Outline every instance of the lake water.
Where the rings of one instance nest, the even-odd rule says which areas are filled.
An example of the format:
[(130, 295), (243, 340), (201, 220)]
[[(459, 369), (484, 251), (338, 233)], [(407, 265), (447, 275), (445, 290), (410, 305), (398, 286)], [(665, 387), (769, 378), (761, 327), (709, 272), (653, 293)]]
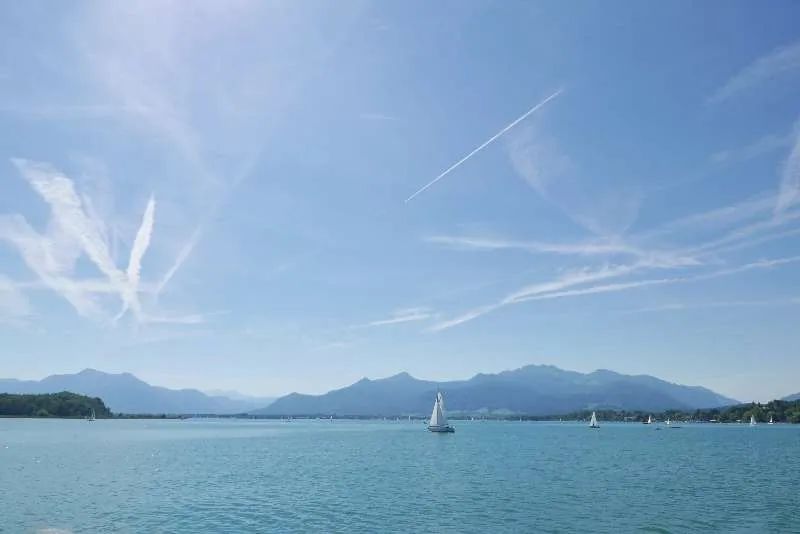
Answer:
[(422, 422), (360, 421), (136, 420), (44, 420), (0, 419), (0, 530), (4, 532), (349, 532), (512, 532), (639, 531), (800, 532), (800, 426), (686, 425), (677, 430), (637, 424), (605, 424), (597, 431), (574, 423), (455, 422), (456, 434), (438, 435), (425, 432)]

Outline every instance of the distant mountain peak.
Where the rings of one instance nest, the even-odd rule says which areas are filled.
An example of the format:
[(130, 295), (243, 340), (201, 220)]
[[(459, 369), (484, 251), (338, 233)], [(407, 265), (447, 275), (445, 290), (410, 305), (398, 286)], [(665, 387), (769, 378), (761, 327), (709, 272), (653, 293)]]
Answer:
[(126, 413), (222, 414), (241, 413), (265, 406), (271, 399), (255, 399), (251, 400), (233, 399), (226, 397), (212, 397), (194, 389), (175, 390), (157, 386), (152, 386), (130, 373), (108, 373), (90, 368), (86, 368), (76, 373), (51, 375), (39, 381), (0, 381), (0, 385), (7, 393), (55, 393), (64, 391), (101, 398), (112, 411)]
[(470, 412), (523, 413), (534, 415), (558, 414), (590, 408), (609, 409), (683, 409), (716, 407), (737, 402), (703, 388), (674, 384), (648, 376), (633, 376), (602, 369), (586, 374), (575, 371), (566, 371), (552, 365), (529, 365), (494, 374), (479, 373), (469, 380), (441, 382), (419, 380), (404, 372), (378, 380), (362, 379), (350, 386), (334, 390), (322, 395), (295, 394), (278, 399), (267, 408), (256, 412), (277, 415), (313, 415), (318, 414), (355, 415), (389, 415), (422, 414), (429, 412), (432, 397), (439, 388), (446, 394), (448, 407), (451, 411)]
[(401, 372), (386, 378), (383, 380), (396, 380), (394, 381), (403, 380), (417, 380), (411, 375), (406, 371), (402, 371), (404, 372)]
[(601, 368), (596, 370), (589, 374), (598, 375), (603, 375), (622, 376), (618, 373), (614, 371), (607, 369)]

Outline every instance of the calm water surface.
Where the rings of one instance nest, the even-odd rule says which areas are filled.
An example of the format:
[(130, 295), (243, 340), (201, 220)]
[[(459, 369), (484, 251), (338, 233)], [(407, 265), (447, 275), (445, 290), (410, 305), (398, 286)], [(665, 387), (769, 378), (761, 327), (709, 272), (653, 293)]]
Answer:
[(597, 432), (573, 423), (457, 422), (455, 435), (427, 434), (421, 422), (280, 421), (208, 420), (165, 421), (149, 420), (107, 421), (0, 419), (0, 532), (10, 532), (331, 532), (514, 532), (637, 531), (800, 532), (800, 426), (686, 425), (677, 430), (637, 424), (606, 424)]

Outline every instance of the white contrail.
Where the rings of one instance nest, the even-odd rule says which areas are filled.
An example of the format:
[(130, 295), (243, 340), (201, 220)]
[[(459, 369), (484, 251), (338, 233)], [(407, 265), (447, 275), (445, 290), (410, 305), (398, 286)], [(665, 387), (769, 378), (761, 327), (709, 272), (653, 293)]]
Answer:
[(134, 241), (127, 270), (127, 275), (131, 286), (135, 289), (139, 284), (141, 269), (141, 263), (144, 255), (150, 243), (154, 222), (155, 200), (151, 195), (144, 213), (141, 224)]
[[(126, 290), (127, 298), (123, 299), (123, 307), (115, 319), (115, 321), (121, 318), (129, 308), (129, 302), (134, 302), (137, 298), (141, 272), (141, 266), (142, 260), (149, 246), (152, 234), (154, 224), (155, 198), (151, 195), (142, 218), (141, 224), (137, 232), (130, 254), (129, 262), (126, 273), (127, 277), (127, 285)], [(134, 308), (134, 312), (137, 316), (137, 319), (141, 319), (141, 312), (138, 308)]]
[(542, 107), (557, 96), (563, 91), (560, 89), (533, 107), (521, 116), (509, 124), (493, 136), (443, 172), (430, 182), (417, 191), (405, 200), (406, 204), (408, 202), (437, 182), (481, 150), (490, 144), (527, 117)]
[(100, 228), (100, 222), (87, 215), (80, 197), (75, 190), (73, 181), (50, 165), (21, 159), (11, 159), (19, 172), (50, 207), (52, 223), (58, 225), (63, 234), (79, 244), (81, 249), (114, 286), (127, 306), (138, 313), (140, 306), (136, 294), (128, 301), (131, 295), (126, 289), (127, 283), (127, 276), (116, 267), (108, 249), (108, 245)]
[(158, 297), (192, 252), (199, 240), (203, 231), (203, 227), (199, 226), (193, 233), (189, 240), (187, 241), (179, 252), (173, 264), (163, 277), (156, 287), (154, 293), (156, 299)]

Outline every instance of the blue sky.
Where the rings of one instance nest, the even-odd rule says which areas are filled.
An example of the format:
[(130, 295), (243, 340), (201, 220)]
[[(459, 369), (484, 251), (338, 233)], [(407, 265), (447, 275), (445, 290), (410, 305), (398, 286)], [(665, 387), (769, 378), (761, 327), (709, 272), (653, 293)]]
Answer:
[[(743, 400), (773, 398), (800, 390), (800, 121), (800, 4), (774, 1), (767, 10), (749, 2), (588, 3), (524, 2), (362, 3), (238, 2), (6, 3), (0, 23), (0, 376), (32, 378), (89, 367), (130, 372), (159, 385), (273, 394), (326, 391), (366, 376), (381, 377), (404, 371), (430, 379), (461, 378), (540, 362), (582, 371), (606, 368), (706, 386)], [(408, 202), (411, 195), (492, 139)]]

